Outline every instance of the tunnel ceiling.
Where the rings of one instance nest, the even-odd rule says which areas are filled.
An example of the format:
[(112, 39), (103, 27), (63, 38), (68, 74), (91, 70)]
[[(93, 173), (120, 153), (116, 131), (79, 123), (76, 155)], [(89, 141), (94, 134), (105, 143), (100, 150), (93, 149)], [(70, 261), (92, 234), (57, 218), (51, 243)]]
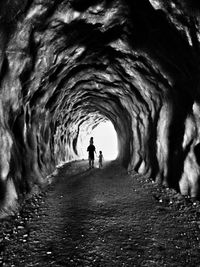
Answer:
[[(92, 113), (101, 114), (112, 117), (112, 104), (118, 99), (123, 110), (127, 107), (125, 103), (134, 103), (134, 113), (140, 113), (141, 109), (147, 112), (151, 112), (160, 106), (163, 98), (171, 93), (178, 84), (193, 83), (196, 76), (197, 57), (193, 48), (195, 46), (198, 50), (198, 32), (193, 32), (198, 26), (198, 21), (187, 16), (192, 6), (187, 8), (187, 1), (184, 6), (183, 1), (159, 1), (146, 1), (24, 1), (13, 1), (7, 1), (0, 20), (5, 23), (10, 22), (10, 34), (4, 26), (2, 37), (6, 42), (1, 76), (2, 84), (2, 95), (9, 97), (13, 111), (17, 111), (22, 103), (27, 105), (33, 110), (43, 112), (48, 110), (58, 123), (62, 124), (72, 120), (78, 116), (85, 117)], [(188, 92), (192, 95), (192, 88), (187, 88)], [(9, 6), (12, 12), (7, 12)], [(178, 91), (184, 88), (177, 88)]]
[[(88, 131), (105, 120), (110, 120), (118, 133), (119, 158), (125, 166), (141, 173), (148, 173), (157, 180), (177, 188), (182, 188), (183, 193), (198, 194), (197, 179), (200, 172), (198, 162), (199, 124), (199, 76), (200, 6), (198, 1), (193, 0), (83, 0), (6, 0), (1, 4), (0, 17), (0, 80), (1, 92), (0, 102), (2, 149), (1, 161), (5, 163), (1, 168), (2, 181), (11, 176), (16, 184), (25, 180), (42, 181), (45, 174), (51, 170), (52, 163), (76, 159), (78, 155), (76, 144), (82, 130)], [(196, 169), (196, 174), (192, 176), (188, 175), (190, 169)], [(26, 155), (26, 160), (22, 159), (21, 154)]]

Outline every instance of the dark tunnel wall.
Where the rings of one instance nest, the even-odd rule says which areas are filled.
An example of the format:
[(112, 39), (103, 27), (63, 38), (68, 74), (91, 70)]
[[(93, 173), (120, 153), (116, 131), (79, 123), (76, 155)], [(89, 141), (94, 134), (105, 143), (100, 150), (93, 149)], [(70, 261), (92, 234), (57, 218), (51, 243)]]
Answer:
[(200, 172), (199, 159), (199, 145), (200, 141), (199, 128), (199, 23), (200, 9), (197, 1), (164, 0), (98, 0), (94, 1), (70, 0), (49, 1), (43, 0), (12, 1), (5, 0), (0, 9), (0, 178), (1, 211), (8, 211), (17, 205), (17, 199), (47, 183), (47, 175), (51, 173), (59, 163), (80, 158), (77, 142), (83, 129), (86, 133), (104, 120), (110, 120), (116, 129), (119, 146), (119, 160), (129, 171), (133, 170), (150, 176), (158, 182), (174, 188), (184, 194), (199, 198), (199, 176)]

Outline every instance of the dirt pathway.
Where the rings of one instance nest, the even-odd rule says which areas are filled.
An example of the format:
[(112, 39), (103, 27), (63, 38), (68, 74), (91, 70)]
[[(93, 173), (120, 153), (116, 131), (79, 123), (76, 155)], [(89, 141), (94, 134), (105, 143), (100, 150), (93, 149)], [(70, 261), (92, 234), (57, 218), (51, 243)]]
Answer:
[(20, 238), (16, 238), (8, 244), (6, 252), (6, 262), (3, 266), (43, 266), (100, 266), (104, 267), (131, 266), (200, 266), (200, 253), (199, 232), (197, 222), (193, 222), (190, 216), (186, 216), (184, 211), (164, 204), (156, 195), (152, 193), (155, 187), (150, 181), (145, 181), (141, 177), (128, 175), (115, 161), (101, 170), (97, 169), (87, 170), (86, 162), (77, 162), (61, 168), (58, 175), (59, 182), (51, 186), (45, 197), (37, 207), (37, 211), (33, 217), (26, 222), (26, 227), (21, 227), (22, 233)]

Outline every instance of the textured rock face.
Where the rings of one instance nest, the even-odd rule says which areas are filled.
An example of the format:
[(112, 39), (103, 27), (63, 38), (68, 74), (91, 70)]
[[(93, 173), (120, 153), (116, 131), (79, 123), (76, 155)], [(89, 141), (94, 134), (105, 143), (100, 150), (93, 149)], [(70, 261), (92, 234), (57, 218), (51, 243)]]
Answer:
[(14, 1), (6, 0), (0, 10), (0, 145), (0, 189), (1, 207), (12, 206), (20, 195), (29, 192), (38, 185), (45, 184), (47, 175), (61, 162), (79, 158), (77, 144), (80, 133), (87, 132), (100, 122), (109, 120), (113, 123), (118, 135), (120, 161), (130, 170), (134, 169), (140, 173), (151, 175), (155, 180), (195, 197), (199, 196), (200, 152), (199, 73), (200, 9), (198, 1), (184, 0), (131, 0), (96, 0), (92, 1), (74, 0), (39, 0)]

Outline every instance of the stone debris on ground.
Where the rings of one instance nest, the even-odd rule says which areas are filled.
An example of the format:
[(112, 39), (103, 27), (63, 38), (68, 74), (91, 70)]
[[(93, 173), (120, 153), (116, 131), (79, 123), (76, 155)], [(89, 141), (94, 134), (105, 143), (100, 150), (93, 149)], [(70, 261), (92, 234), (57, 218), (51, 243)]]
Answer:
[(60, 168), (54, 182), (47, 187), (24, 202), (20, 211), (13, 217), (2, 220), (0, 230), (0, 262), (1, 266), (90, 266), (168, 266), (200, 266), (200, 260), (199, 256), (200, 250), (200, 202), (181, 195), (174, 190), (156, 184), (151, 179), (134, 174), (130, 175), (120, 167), (113, 163), (101, 170), (95, 169), (88, 172), (86, 162), (76, 162)]

